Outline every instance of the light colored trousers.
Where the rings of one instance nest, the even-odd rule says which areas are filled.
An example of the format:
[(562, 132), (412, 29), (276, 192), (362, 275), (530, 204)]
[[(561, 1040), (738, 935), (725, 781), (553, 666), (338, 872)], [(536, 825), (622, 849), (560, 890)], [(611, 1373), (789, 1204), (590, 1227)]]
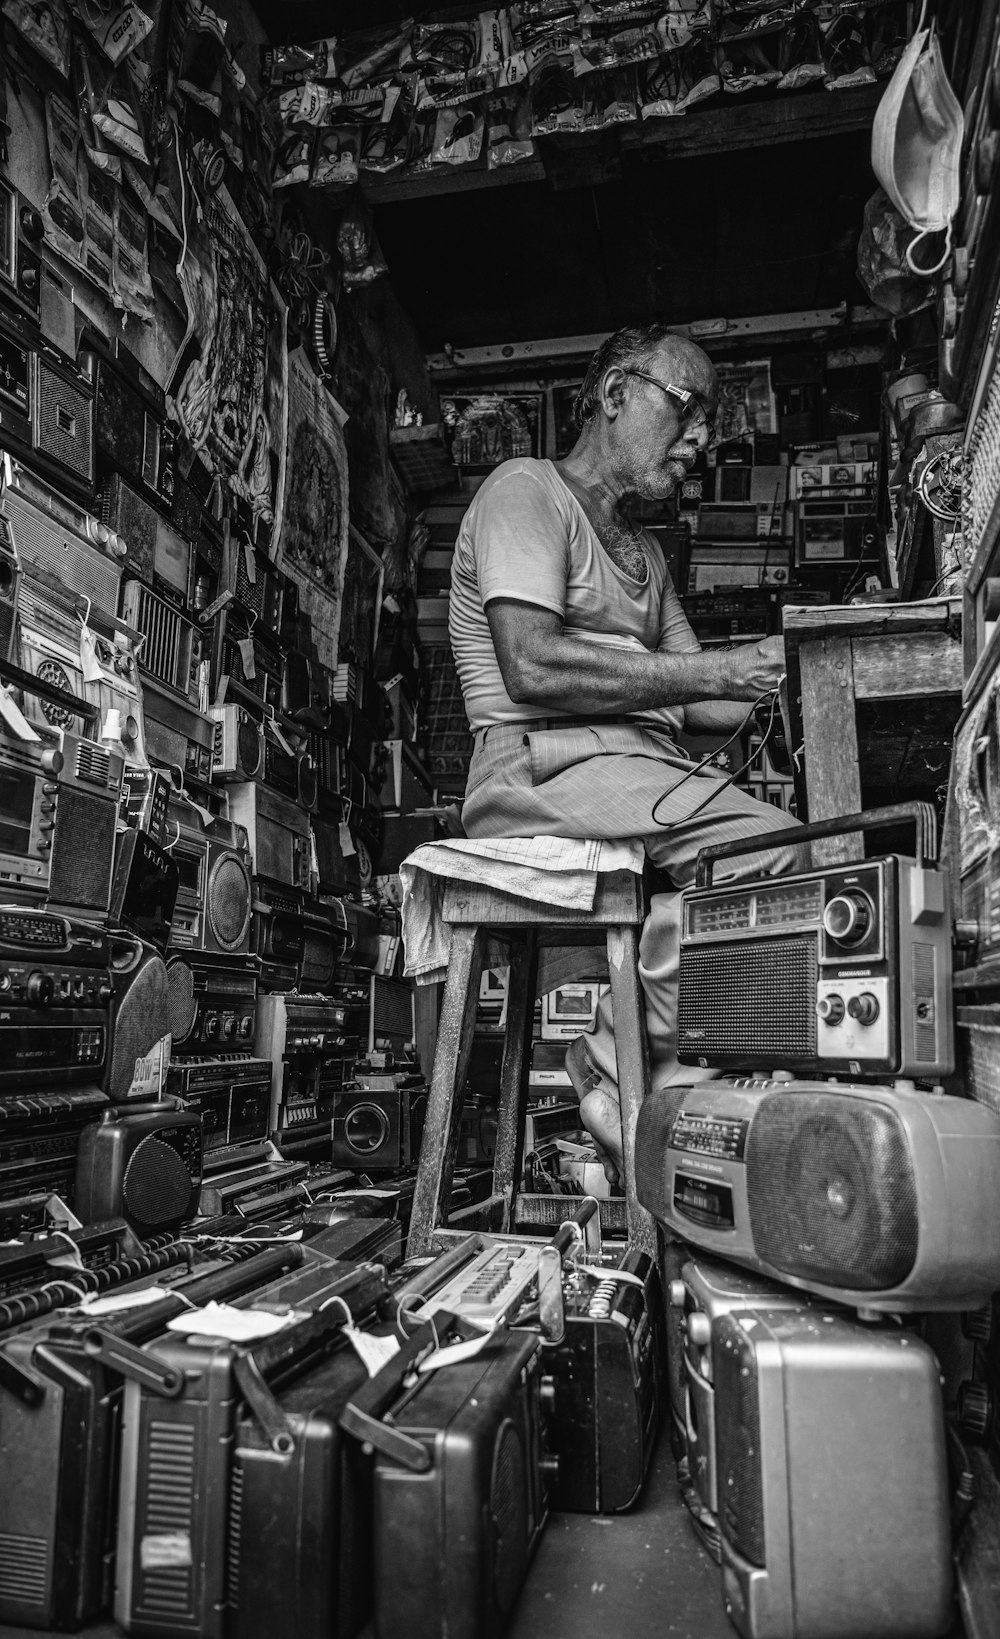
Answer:
[[(525, 732), (524, 727), (499, 725), (477, 732), (462, 819), (469, 837), (556, 835), (585, 838), (643, 837), (647, 855), (680, 889), (693, 883), (698, 850), (707, 845), (789, 829), (789, 843), (719, 862), (712, 880), (730, 880), (809, 867), (808, 849), (794, 844), (795, 820), (781, 810), (759, 802), (707, 771), (685, 779), (695, 766), (666, 735), (627, 723)], [(664, 1086), (672, 1079), (694, 1081), (715, 1073), (678, 1065), (676, 1054), (676, 1012), (679, 953), (679, 893), (653, 894), (641, 937), (639, 970), (645, 996), (653, 1088)], [(587, 1054), (597, 1068), (618, 1081), (610, 995), (602, 999), (594, 1032), (587, 1038)], [(705, 809), (691, 817), (715, 785), (721, 787)], [(660, 824), (652, 822), (654, 805)]]

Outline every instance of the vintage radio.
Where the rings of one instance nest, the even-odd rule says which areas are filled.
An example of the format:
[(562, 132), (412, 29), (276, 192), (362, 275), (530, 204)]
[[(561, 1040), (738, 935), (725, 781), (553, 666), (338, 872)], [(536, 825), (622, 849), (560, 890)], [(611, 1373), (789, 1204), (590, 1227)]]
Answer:
[(272, 1068), (272, 1126), (276, 1127), (284, 1085), (284, 1066), (287, 1060), (306, 1055), (320, 1059), (331, 1058), (344, 1047), (346, 1009), (324, 995), (268, 993), (259, 996), (255, 1048), (259, 1056), (270, 1061)]
[(226, 678), (226, 697), (249, 706), (251, 710), (258, 710), (263, 706), (275, 712), (281, 711), (284, 657), (280, 644), (260, 625), (243, 624), (238, 616), (226, 610), (220, 619), (221, 641), (221, 655), (217, 673)]
[[(365, 1320), (385, 1291), (385, 1268), (368, 1262), (346, 1270), (343, 1264), (321, 1263), (295, 1281), (295, 1305), (306, 1313), (273, 1337), (248, 1347), (170, 1333), (146, 1345), (146, 1381), (126, 1381), (122, 1448), (115, 1618), (128, 1632), (140, 1635), (201, 1635), (205, 1639), (222, 1639), (230, 1624), (227, 1541), (236, 1544), (239, 1525), (230, 1508), (231, 1465), (237, 1410), (244, 1399), (253, 1416), (275, 1404), (269, 1381), (279, 1375), (283, 1390), (328, 1356), (347, 1314)], [(182, 1532), (185, 1551), (171, 1554), (168, 1546)], [(280, 1448), (289, 1456), (297, 1442), (281, 1437)], [(324, 1553), (337, 1550), (324, 1541)], [(267, 1301), (267, 1287), (257, 1299)]]
[(213, 1167), (206, 1170), (199, 1198), (199, 1217), (211, 1217), (231, 1213), (248, 1219), (255, 1216), (285, 1213), (309, 1203), (309, 1164), (302, 1159), (285, 1159), (270, 1140), (257, 1144), (250, 1144), (216, 1152)]
[(335, 898), (325, 901), (306, 899), (303, 909), (303, 946), (300, 967), (300, 984), (307, 991), (333, 992), (338, 963), (346, 947), (348, 935), (346, 908), (342, 901)]
[(230, 818), (247, 829), (254, 872), (305, 892), (310, 888), (310, 835), (309, 816), (301, 811), (296, 803), (256, 783), (233, 783), (227, 787)]
[(254, 959), (246, 957), (206, 957), (192, 953), (170, 957), (167, 962), (172, 1040), (174, 1051), (193, 1052), (202, 1049), (252, 1044), (254, 1038), (257, 1008), (257, 968)]
[(80, 361), (96, 397), (96, 443), (102, 462), (117, 470), (168, 509), (173, 498), (175, 457), (175, 428), (167, 422), (164, 391), (119, 337), (108, 338), (88, 329), (81, 344)]
[(295, 1158), (321, 1153), (325, 1159), (330, 1156), (332, 1127), (337, 1098), (345, 1084), (345, 1067), (342, 1059), (326, 1060), (311, 1056), (284, 1063), (274, 1136), (283, 1156)]
[(315, 852), (318, 891), (322, 894), (341, 895), (359, 895), (361, 887), (358, 854), (347, 822), (330, 819), (320, 814), (311, 816), (311, 831)]
[[(303, 639), (297, 636), (286, 649), (281, 710), (284, 715), (295, 720), (312, 723), (323, 719), (323, 701), (318, 689), (312, 685), (312, 662), (308, 653), (303, 652)], [(294, 586), (295, 582), (287, 581), (286, 586)], [(300, 622), (309, 618), (302, 615)]]
[[(966, 569), (963, 588), (963, 637), (966, 702), (970, 701), (986, 679), (995, 672), (998, 649), (997, 628), (1000, 615), (1000, 508), (996, 505), (1000, 475), (1000, 340), (993, 334), (984, 350), (972, 394), (963, 450), (962, 481), (962, 556)], [(996, 303), (992, 296), (985, 316), (989, 323)]]
[(19, 587), (21, 576), (21, 569), (10, 523), (4, 514), (0, 511), (0, 663), (17, 658), (17, 619)]
[(69, 492), (88, 498), (94, 486), (94, 394), (85, 377), (41, 347), (32, 329), (18, 322), (8, 310), (0, 324), (0, 445), (8, 454), (22, 458)]
[(113, 870), (115, 829), (123, 765), (120, 756), (63, 731), (55, 743), (19, 741), (0, 736), (0, 897), (46, 898), (50, 903), (103, 913), (107, 911)]
[(215, 724), (171, 688), (146, 672), (143, 679), (143, 698), (147, 748), (150, 758), (162, 766), (180, 771), (180, 777), (206, 784), (211, 780)]
[(129, 827), (116, 836), (115, 867), (109, 906), (109, 920), (113, 926), (137, 933), (161, 951), (165, 950), (169, 939), (180, 874), (176, 862), (143, 831)]
[(728, 1616), (744, 1639), (785, 1639), (788, 1634), (830, 1632), (832, 1607), (840, 1633), (934, 1639), (949, 1630), (952, 1619), (951, 1501), (938, 1361), (925, 1342), (897, 1328), (874, 1329), (840, 1315), (757, 1307), (722, 1315), (712, 1327), (723, 1598)]
[(249, 953), (252, 912), (251, 862), (244, 829), (225, 820), (216, 820), (202, 828), (190, 803), (170, 808), (170, 817), (178, 822), (178, 837), (169, 850), (179, 872), (176, 906), (169, 945), (172, 952), (187, 950), (227, 956)]
[(210, 1058), (192, 1058), (173, 1062), (168, 1079), (168, 1092), (183, 1099), (202, 1114), (205, 1168), (212, 1171), (224, 1151), (227, 1162), (239, 1153), (237, 1147), (265, 1140), (269, 1130), (271, 1063), (243, 1053), (223, 1053)]
[(145, 638), (139, 657), (141, 670), (181, 696), (196, 707), (200, 693), (200, 668), (208, 659), (208, 651), (202, 628), (182, 616), (177, 607), (138, 580), (126, 580), (122, 588), (121, 608), (123, 617)]
[(570, 1041), (583, 1032), (589, 1031), (594, 1024), (599, 999), (610, 989), (607, 981), (587, 979), (564, 984), (541, 997), (541, 1040), (546, 1041)]
[(126, 767), (123, 773), (122, 794), (118, 818), (131, 828), (143, 831), (155, 845), (163, 847), (168, 839), (168, 805), (172, 787), (169, 777), (160, 770)]
[(51, 587), (70, 588), (78, 596), (89, 600), (93, 608), (112, 618), (117, 611), (126, 545), (109, 527), (55, 490), (16, 460), (6, 461), (3, 506), (23, 572)]
[(264, 766), (264, 747), (263, 724), (242, 705), (230, 703), (222, 706), (210, 706), (208, 715), (215, 724), (215, 735), (213, 765), (213, 778), (226, 780), (254, 781), (261, 777)]
[[(474, 1358), (454, 1363), (445, 1371), (414, 1371), (416, 1356), (426, 1345), (421, 1331), (382, 1372), (361, 1388), (341, 1417), (341, 1427), (374, 1447), (375, 1630), (382, 1634), (407, 1634), (413, 1639), (497, 1639), (512, 1612), (546, 1520), (549, 1459), (545, 1447), (542, 1404), (545, 1367), (540, 1338), (525, 1332), (495, 1333)], [(407, 1576), (397, 1574), (405, 1559)]]
[(109, 1005), (112, 999), (111, 946), (108, 934), (95, 924), (48, 911), (15, 905), (0, 906), (0, 1054), (0, 1089), (53, 1081), (100, 1083), (105, 1065), (109, 1034)]
[(346, 744), (357, 762), (365, 764), (370, 757), (372, 744), (384, 736), (387, 712), (385, 693), (368, 670), (351, 662), (342, 662), (336, 668), (333, 676), (332, 698), (342, 709), (345, 714), (347, 727)]
[(362, 1169), (366, 1172), (385, 1171), (394, 1172), (417, 1165), (429, 1090), (422, 1078), (404, 1071), (366, 1071), (360, 1066), (354, 1084), (346, 1087), (335, 1097), (333, 1123), (333, 1159), (336, 1164)]
[[(0, 1304), (49, 1283), (62, 1257), (76, 1253), (79, 1269), (94, 1273), (111, 1271), (111, 1280), (121, 1276), (123, 1261), (142, 1255), (142, 1245), (122, 1219), (114, 1219), (82, 1227), (63, 1201), (57, 1199), (33, 1232), (29, 1231), (20, 1239), (0, 1246)], [(17, 1306), (0, 1311), (7, 1327)], [(5, 1212), (14, 1205), (8, 1202)]]
[(245, 532), (234, 531), (230, 539), (230, 558), (229, 587), (234, 605), (254, 623), (261, 622), (265, 631), (277, 634), (281, 628), (284, 578), (275, 568), (266, 554), (253, 546)]
[(1000, 1186), (1000, 1115), (969, 1099), (921, 1094), (904, 1086), (865, 1086), (828, 1082), (726, 1080), (654, 1092), (643, 1104), (636, 1136), (637, 1193), (642, 1204), (677, 1234), (705, 1251), (836, 1302), (887, 1311), (954, 1310), (977, 1307), (1000, 1283), (1000, 1227), (987, 1206)]
[(21, 584), (18, 616), (21, 666), (35, 678), (75, 696), (98, 708), (98, 715), (92, 722), (43, 696), (26, 693), (23, 710), (28, 720), (46, 729), (64, 729), (94, 740), (112, 709), (119, 713), (120, 739), (128, 761), (145, 766), (144, 711), (136, 654), (135, 634), (113, 620), (94, 614), (86, 624), (72, 595), (65, 596), (25, 576)]
[[(6, 1625), (71, 1631), (99, 1616), (111, 1602), (117, 1517), (116, 1477), (124, 1370), (145, 1360), (141, 1345), (162, 1334), (168, 1320), (195, 1305), (238, 1300), (303, 1261), (303, 1247), (287, 1244), (256, 1252), (243, 1261), (188, 1280), (152, 1304), (104, 1319), (100, 1327), (101, 1355), (88, 1350), (88, 1340), (97, 1330), (94, 1319), (66, 1315), (23, 1327), (3, 1339), (0, 1397), (5, 1483), (0, 1493), (0, 1536), (10, 1548), (0, 1567), (0, 1622)], [(32, 1562), (39, 1569), (25, 1578), (22, 1567)]]
[[(773, 1066), (791, 1070), (936, 1078), (951, 1072), (954, 1054), (951, 1008), (951, 931), (947, 877), (927, 859), (935, 844), (934, 816), (924, 804), (906, 804), (800, 828), (794, 834), (796, 842), (909, 822), (917, 829), (917, 860), (892, 855), (859, 863), (711, 888), (713, 861), (749, 852), (748, 842), (722, 844), (699, 853), (695, 888), (683, 894), (677, 1028), (678, 1056), (682, 1063), (735, 1067)], [(754, 848), (788, 843), (788, 831), (755, 838)]]
[(57, 1195), (70, 1207), (74, 1201), (77, 1157), (81, 1135), (85, 1127), (106, 1110), (109, 1100), (96, 1084), (63, 1085), (68, 1078), (60, 1071), (57, 1091), (48, 1091), (44, 1086), (24, 1086), (9, 1092), (0, 1091), (0, 1201), (11, 1201), (39, 1191)]
[(200, 1116), (174, 1099), (164, 1099), (121, 1111), (111, 1110), (81, 1134), (77, 1165), (75, 1204), (78, 1215), (88, 1222), (114, 1216), (123, 1216), (139, 1235), (151, 1236), (176, 1228), (197, 1211), (202, 1171), (202, 1133)]
[(795, 521), (795, 563), (798, 568), (857, 560), (862, 554), (863, 535), (866, 522), (872, 515), (874, 503), (871, 498), (842, 496), (835, 493), (824, 497), (801, 498), (794, 503)]
[(36, 320), (39, 316), (42, 264), (37, 248), (44, 240), (44, 225), (38, 211), (5, 179), (0, 179), (0, 287), (6, 297), (12, 296)]
[(99, 494), (98, 510), (101, 521), (126, 543), (128, 549), (123, 571), (130, 580), (133, 576), (175, 604), (193, 606), (192, 547), (190, 540), (184, 535), (118, 474), (114, 473), (106, 481)]
[(260, 961), (261, 984), (270, 990), (291, 990), (297, 987), (304, 946), (303, 899), (301, 891), (288, 888), (285, 884), (259, 876), (254, 876), (252, 942), (254, 951)]
[(529, 1096), (534, 1100), (551, 1092), (555, 1095), (571, 1089), (572, 1083), (565, 1065), (567, 1047), (563, 1037), (548, 1041), (538, 1040), (532, 1042), (529, 1075)]
[(282, 737), (281, 742), (275, 735), (273, 721), (266, 720), (264, 726), (264, 763), (261, 777), (266, 785), (295, 801), (299, 801), (299, 757)]
[(160, 950), (139, 937), (116, 931), (110, 935), (111, 977), (112, 983), (110, 1049), (101, 1084), (114, 1103), (158, 1097), (162, 1091), (164, 1061), (169, 1058), (168, 1036), (171, 1020), (168, 978)]
[[(345, 900), (344, 907), (347, 920), (348, 936), (344, 957), (346, 963), (356, 968), (374, 968), (377, 963), (379, 954), (379, 916), (373, 909), (354, 900)], [(379, 989), (387, 999), (390, 995), (405, 1009), (405, 994), (409, 994), (409, 987), (388, 981)]]

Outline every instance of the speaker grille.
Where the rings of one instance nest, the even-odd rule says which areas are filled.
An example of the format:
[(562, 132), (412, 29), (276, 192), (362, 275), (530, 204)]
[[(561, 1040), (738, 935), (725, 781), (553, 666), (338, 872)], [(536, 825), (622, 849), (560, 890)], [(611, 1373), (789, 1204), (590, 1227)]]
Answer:
[(765, 1565), (765, 1541), (756, 1353), (749, 1337), (727, 1316), (720, 1324), (714, 1363), (715, 1390), (716, 1450), (720, 1523), (728, 1541), (744, 1559), (757, 1566)]
[(915, 1178), (905, 1126), (896, 1113), (876, 1102), (813, 1092), (773, 1094), (762, 1101), (750, 1126), (746, 1155), (750, 1225), (757, 1254), (777, 1270), (799, 1278), (868, 1291), (890, 1290), (904, 1281), (914, 1266), (918, 1242), (918, 1208)]
[(57, 375), (40, 360), (38, 367), (37, 444), (39, 449), (57, 460), (70, 471), (89, 481), (93, 476), (93, 433), (92, 402), (86, 394)]
[(175, 1044), (182, 1044), (190, 1034), (194, 1026), (197, 1013), (197, 1005), (194, 995), (194, 972), (185, 962), (173, 961), (167, 970), (169, 1027)]
[(493, 1574), (495, 1603), (501, 1614), (506, 1615), (512, 1608), (525, 1575), (528, 1537), (527, 1502), (527, 1475), (522, 1443), (512, 1422), (508, 1420), (500, 1426), (494, 1448), (490, 1506), (494, 1535), (494, 1559)]
[(192, 1179), (179, 1153), (159, 1137), (150, 1135), (140, 1141), (126, 1167), (123, 1184), (123, 1200), (128, 1213), (141, 1224), (156, 1225), (182, 1218), (187, 1211), (192, 1189)]
[(56, 840), (53, 850), (49, 887), (50, 898), (55, 902), (91, 908), (105, 913), (109, 903), (114, 854), (116, 807), (114, 802), (87, 794), (72, 786), (62, 785), (59, 792)]
[(234, 854), (223, 854), (212, 868), (208, 886), (206, 907), (210, 926), (215, 939), (225, 950), (232, 950), (241, 944), (248, 931), (251, 913), (251, 886), (248, 872), (241, 858)]
[(805, 934), (681, 948), (678, 1002), (678, 1052), (685, 1057), (697, 1056), (727, 1062), (790, 1060), (816, 1057), (817, 936)]
[(1, 1533), (0, 1538), (0, 1600), (20, 1605), (45, 1605), (48, 1588), (49, 1558), (48, 1545), (45, 1537), (33, 1537)]
[(117, 977), (115, 1011), (111, 1058), (107, 1092), (114, 1102), (125, 1098), (132, 1081), (136, 1060), (147, 1054), (171, 1027), (172, 1001), (166, 968), (159, 955), (150, 955), (135, 972)]
[[(913, 946), (913, 999), (915, 1018), (914, 1037), (915, 1051), (918, 1062), (927, 1063), (933, 1062), (937, 1055), (937, 1031), (934, 1004), (935, 946), (916, 941)], [(916, 1011), (919, 1003), (930, 1004), (929, 1014), (925, 1019)]]
[(237, 742), (239, 763), (247, 778), (254, 779), (260, 771), (261, 759), (261, 743), (260, 730), (250, 717), (238, 709), (237, 714)]

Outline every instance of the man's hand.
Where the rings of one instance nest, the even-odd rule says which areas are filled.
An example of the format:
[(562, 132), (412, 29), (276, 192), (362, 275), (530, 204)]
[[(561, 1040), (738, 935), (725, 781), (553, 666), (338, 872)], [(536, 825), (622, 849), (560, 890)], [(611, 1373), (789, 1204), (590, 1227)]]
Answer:
[(754, 701), (761, 695), (778, 687), (786, 669), (783, 638), (779, 634), (756, 642), (740, 646), (728, 653), (732, 668), (732, 691), (729, 697), (735, 700)]

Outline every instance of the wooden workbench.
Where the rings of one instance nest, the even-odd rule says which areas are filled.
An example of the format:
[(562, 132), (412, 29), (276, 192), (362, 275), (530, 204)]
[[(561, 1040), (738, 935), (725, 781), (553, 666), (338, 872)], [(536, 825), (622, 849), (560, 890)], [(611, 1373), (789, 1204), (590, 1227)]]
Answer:
[[(938, 598), (913, 603), (785, 608), (783, 625), (788, 671), (788, 734), (793, 756), (798, 817), (815, 821), (861, 810), (863, 806), (915, 796), (928, 797), (948, 779), (954, 727), (960, 711), (962, 686), (961, 599)], [(816, 862), (830, 863), (857, 857), (857, 842), (846, 836), (815, 845)]]

